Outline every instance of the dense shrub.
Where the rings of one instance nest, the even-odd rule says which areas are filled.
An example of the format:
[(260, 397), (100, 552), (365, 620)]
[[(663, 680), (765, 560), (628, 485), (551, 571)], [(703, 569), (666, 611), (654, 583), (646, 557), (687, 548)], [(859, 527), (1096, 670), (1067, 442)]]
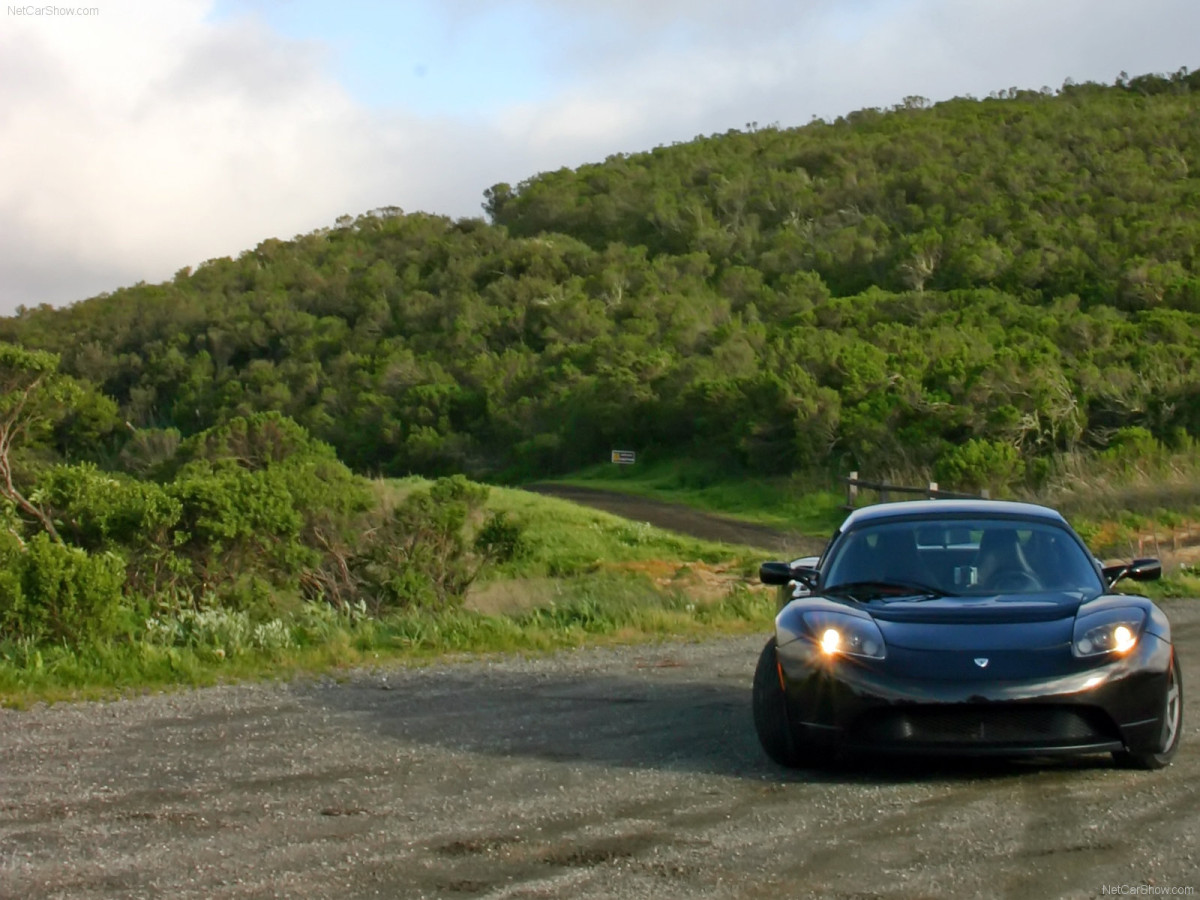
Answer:
[(299, 540), (303, 519), (283, 477), (271, 470), (250, 471), (234, 465), (188, 465), (166, 489), (182, 507), (181, 528), (187, 537), (180, 549), (197, 567), (197, 574), (211, 585), (236, 572), (273, 571), (292, 573), (309, 560), (309, 553)]
[(305, 428), (286, 416), (274, 411), (240, 416), (205, 430), (189, 438), (180, 445), (175, 456), (176, 463), (180, 465), (201, 460), (217, 463), (230, 462), (252, 471), (264, 470), (278, 464), (299, 459), (317, 458), (336, 461), (337, 457), (331, 446), (313, 438)]
[(376, 609), (405, 608), (441, 609), (461, 605), (468, 588), (486, 562), (502, 553), (516, 554), (521, 544), (520, 528), (503, 517), (493, 516), (481, 524), (482, 511), (489, 489), (458, 475), (437, 480), (429, 489), (412, 493), (381, 523), (369, 533), (368, 542), (351, 560), (351, 567), (362, 591)]
[(1024, 476), (1025, 464), (1018, 449), (1010, 444), (977, 439), (972, 439), (961, 445), (950, 449), (941, 456), (935, 468), (939, 481), (966, 490), (990, 489), (994, 494), (1001, 493)]
[(122, 603), (122, 589), (125, 578), (125, 563), (119, 555), (109, 552), (94, 554), (55, 542), (45, 533), (36, 535), (23, 546), (11, 535), (0, 536), (0, 639), (29, 639), (34, 641), (75, 645), (91, 640), (109, 638), (117, 631)]
[(212, 591), (228, 601), (237, 591), (237, 582), (248, 577), (260, 577), (278, 587), (294, 587), (307, 580), (325, 594), (336, 582), (313, 575), (323, 569), (337, 571), (363, 515), (373, 502), (368, 482), (339, 462), (329, 446), (313, 439), (303, 427), (274, 412), (235, 419), (185, 440), (172, 464), (174, 478), (164, 489), (181, 505), (179, 552), (192, 565), (195, 592)]
[(507, 513), (500, 511), (489, 515), (475, 536), (474, 549), (484, 556), (499, 563), (509, 562), (527, 556), (529, 552), (529, 548), (522, 524), (509, 517)]
[(91, 551), (120, 546), (139, 550), (171, 546), (172, 532), (180, 520), (182, 505), (158, 484), (99, 470), (93, 463), (53, 466), (38, 480), (39, 497), (54, 515), (61, 538), (67, 542)]

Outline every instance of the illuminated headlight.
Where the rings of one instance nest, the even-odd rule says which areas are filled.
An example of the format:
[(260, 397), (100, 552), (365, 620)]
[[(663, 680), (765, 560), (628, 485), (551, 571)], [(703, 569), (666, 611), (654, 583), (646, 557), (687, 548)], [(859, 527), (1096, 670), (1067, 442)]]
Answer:
[(809, 612), (804, 615), (804, 622), (821, 653), (826, 656), (845, 655), (881, 659), (887, 654), (881, 631), (875, 623), (868, 619), (828, 612)]
[(839, 650), (842, 642), (841, 633), (836, 628), (827, 628), (822, 633), (820, 642), (822, 651), (827, 654), (833, 654)]
[(1130, 608), (1103, 611), (1077, 618), (1074, 629), (1072, 650), (1076, 656), (1083, 657), (1112, 653), (1121, 654), (1129, 652), (1137, 643), (1145, 618), (1143, 610)]

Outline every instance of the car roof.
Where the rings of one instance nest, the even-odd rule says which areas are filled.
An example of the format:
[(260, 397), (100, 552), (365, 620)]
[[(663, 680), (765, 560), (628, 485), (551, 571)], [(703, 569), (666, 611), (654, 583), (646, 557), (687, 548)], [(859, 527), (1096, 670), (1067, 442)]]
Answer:
[(839, 531), (844, 531), (869, 523), (875, 523), (895, 519), (990, 517), (1038, 520), (1056, 524), (1067, 524), (1061, 514), (1050, 508), (1034, 504), (1009, 501), (978, 499), (953, 500), (949, 499), (934, 499), (884, 503), (856, 509), (846, 518)]

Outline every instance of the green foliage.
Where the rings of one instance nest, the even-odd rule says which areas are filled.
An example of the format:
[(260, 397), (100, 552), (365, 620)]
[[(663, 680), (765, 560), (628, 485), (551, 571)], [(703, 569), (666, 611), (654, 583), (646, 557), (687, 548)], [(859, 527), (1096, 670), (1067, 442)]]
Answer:
[[(51, 465), (43, 472), (31, 496), (55, 526), (57, 538), (92, 553), (118, 552), (127, 562), (125, 593), (149, 599), (152, 607), (178, 611), (210, 594), (237, 608), (271, 603), (261, 597), (273, 589), (293, 589), (338, 557), (361, 524), (359, 520), (372, 503), (369, 485), (338, 461), (328, 446), (312, 440), (303, 428), (275, 414), (255, 414), (197, 434), (154, 468), (169, 479), (162, 483), (104, 471), (91, 463)], [(14, 515), (18, 505), (9, 502), (9, 533), (20, 540), (24, 527)]]
[(1000, 496), (1023, 476), (1025, 466), (1016, 447), (1003, 443), (976, 439), (972, 439), (959, 446), (948, 449), (937, 462), (935, 470), (940, 482), (951, 484), (962, 490), (972, 490), (989, 489), (993, 496)]
[(236, 677), (279, 677), (288, 673), (342, 671), (347, 667), (389, 665), (448, 652), (545, 651), (585, 644), (692, 638), (768, 629), (776, 608), (768, 592), (735, 591), (723, 600), (699, 607), (680, 594), (659, 592), (641, 578), (588, 577), (565, 583), (559, 600), (548, 610), (533, 610), (513, 616), (486, 615), (462, 609), (401, 611), (381, 621), (367, 616), (360, 606), (338, 611), (322, 604), (304, 604), (290, 617), (260, 622), (261, 631), (240, 613), (189, 613), (180, 620), (160, 620), (152, 627), (153, 639), (136, 642), (94, 642), (79, 647), (39, 646), (27, 640), (0, 640), (0, 702), (10, 705), (80, 696), (108, 696), (124, 690), (183, 684), (210, 684)]
[(182, 511), (182, 504), (158, 484), (100, 470), (92, 462), (75, 465), (55, 465), (39, 479), (38, 489), (41, 500), (53, 513), (60, 534), (68, 543), (93, 551), (126, 547), (144, 551), (171, 546)]
[(23, 466), (39, 444), (47, 441), (54, 424), (62, 419), (70, 403), (80, 392), (77, 383), (58, 372), (59, 359), (55, 354), (28, 349), (0, 341), (0, 495), (23, 515), (31, 518), (57, 541), (58, 536), (52, 520), (36, 499), (26, 497), (20, 485), (23, 467), (36, 468), (36, 464)]
[[(0, 528), (0, 702), (15, 702), (139, 686), (207, 683), (230, 678), (347, 666), (449, 651), (542, 650), (594, 641), (721, 633), (767, 626), (772, 602), (719, 601), (706, 606), (622, 570), (598, 567), (599, 560), (728, 560), (730, 548), (687, 539), (524, 491), (483, 487), (458, 476), (431, 483), (412, 480), (375, 484), (376, 499), (426, 546), (413, 560), (433, 560), (432, 549), (453, 551), (433, 572), (400, 560), (389, 573), (410, 572), (395, 605), (377, 603), (365, 589), (335, 605), (327, 595), (307, 602), (243, 573), (222, 583), (223, 591), (196, 589), (195, 606), (185, 596), (121, 597), (123, 560), (105, 550), (90, 554), (38, 535), (23, 548), (18, 534)], [(114, 510), (157, 508), (145, 499), (162, 497), (176, 482), (158, 486), (106, 474), (92, 466), (57, 466), (46, 488), (62, 509), (96, 512), (103, 523), (77, 533), (101, 545), (126, 534)], [(511, 578), (518, 591), (549, 570), (575, 574), (556, 583), (546, 611), (536, 607), (507, 616), (485, 615), (463, 607), (460, 594), (436, 600), (436, 585), (441, 572)], [(40, 627), (65, 612), (81, 625), (70, 633)], [(386, 538), (386, 529), (356, 532), (358, 547)], [(98, 571), (107, 575), (106, 592), (90, 591)], [(188, 478), (196, 462), (186, 465), (180, 477)], [(357, 525), (381, 524), (379, 517)], [(25, 578), (31, 565), (38, 577)]]
[(163, 489), (181, 509), (175, 539), (178, 555), (189, 562), (193, 595), (210, 590), (232, 602), (246, 579), (261, 578), (278, 587), (296, 587), (303, 579), (322, 586), (317, 572), (341, 559), (362, 514), (372, 505), (369, 485), (339, 462), (329, 446), (311, 438), (305, 429), (275, 412), (239, 418), (200, 433), (185, 441), (171, 462), (174, 478)]
[(124, 578), (124, 561), (114, 553), (93, 554), (55, 542), (46, 533), (38, 533), (23, 547), (14, 537), (0, 540), (0, 640), (24, 639), (39, 643), (64, 643), (70, 645), (111, 636), (119, 626)]
[(297, 646), (289, 627), (282, 619), (276, 618), (257, 623), (253, 622), (249, 613), (241, 610), (232, 610), (216, 605), (211, 597), (209, 602), (198, 609), (187, 609), (162, 617), (152, 617), (146, 621), (144, 639), (150, 645), (190, 648), (219, 659), (231, 658), (253, 650), (275, 653)]
[[(443, 609), (461, 605), (467, 588), (474, 580), (486, 558), (472, 554), (466, 531), (487, 500), (488, 489), (459, 475), (440, 479), (427, 489), (410, 493), (369, 536), (367, 545), (350, 561), (351, 570), (376, 609), (416, 608)], [(476, 538), (473, 545), (478, 549), (488, 549), (488, 541)], [(504, 526), (497, 529), (493, 516), (491, 534), (503, 537)]]
[(499, 563), (508, 563), (529, 555), (530, 549), (521, 523), (514, 520), (504, 510), (490, 513), (475, 537), (474, 549), (483, 556)]
[(180, 532), (184, 537), (179, 551), (193, 561), (201, 578), (209, 585), (225, 580), (232, 573), (281, 571), (294, 574), (301, 566), (314, 561), (299, 539), (303, 521), (284, 477), (273, 470), (249, 471), (233, 465), (186, 467), (168, 487), (169, 496), (181, 507)]
[(1108, 462), (1124, 467), (1135, 465), (1140, 462), (1154, 463), (1163, 455), (1163, 446), (1148, 429), (1138, 426), (1128, 426), (1118, 430), (1102, 454), (1102, 458)]
[(336, 454), (329, 445), (313, 439), (305, 428), (282, 414), (272, 411), (241, 416), (198, 433), (182, 443), (173, 457), (177, 465), (183, 466), (190, 462), (203, 461), (216, 464), (230, 463), (252, 472), (266, 470), (278, 464), (299, 459), (336, 460)]

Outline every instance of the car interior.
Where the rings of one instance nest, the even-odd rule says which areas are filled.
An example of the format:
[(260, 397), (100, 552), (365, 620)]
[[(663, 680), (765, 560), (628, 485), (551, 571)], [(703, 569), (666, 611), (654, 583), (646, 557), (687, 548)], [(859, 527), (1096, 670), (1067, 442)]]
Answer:
[(921, 585), (949, 594), (1019, 593), (1052, 590), (1084, 590), (1099, 587), (1098, 576), (1083, 550), (1052, 526), (1021, 522), (976, 520), (940, 523), (916, 522), (891, 523), (860, 529), (845, 536), (845, 543), (831, 559), (822, 583), (827, 587), (854, 582), (890, 582)]

